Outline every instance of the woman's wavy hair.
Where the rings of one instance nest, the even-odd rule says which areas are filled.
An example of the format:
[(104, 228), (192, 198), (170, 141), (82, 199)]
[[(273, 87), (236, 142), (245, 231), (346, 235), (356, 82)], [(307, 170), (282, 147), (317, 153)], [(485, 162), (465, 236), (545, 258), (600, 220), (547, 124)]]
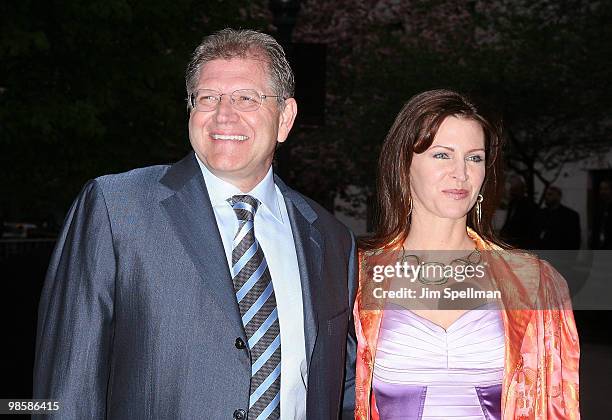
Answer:
[(502, 176), (503, 165), (501, 157), (501, 149), (503, 140), (501, 121), (485, 115), (466, 95), (450, 90), (440, 89), (427, 91), (414, 96), (405, 104), (396, 118), (382, 146), (379, 159), (377, 185), (377, 195), (374, 224), (374, 235), (361, 241), (361, 248), (367, 250), (394, 247), (404, 242), (410, 231), (412, 204), (410, 181), (410, 169), (413, 155), (425, 152), (431, 145), (440, 126), (446, 117), (452, 116), (475, 121), (482, 126), (485, 138), (486, 173), (480, 193), (484, 196), (482, 203), (482, 217), (479, 224), (475, 206), (468, 212), (467, 225), (485, 239), (505, 247), (494, 233), (492, 226), (492, 218), (503, 189)]

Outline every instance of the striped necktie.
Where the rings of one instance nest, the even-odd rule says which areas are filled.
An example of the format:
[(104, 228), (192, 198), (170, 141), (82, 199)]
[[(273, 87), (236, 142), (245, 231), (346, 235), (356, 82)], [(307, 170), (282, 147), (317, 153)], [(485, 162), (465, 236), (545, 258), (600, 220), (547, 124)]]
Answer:
[(252, 371), (248, 419), (280, 419), (280, 375), (281, 365), (280, 330), (275, 296), (270, 274), (264, 254), (254, 234), (254, 218), (260, 201), (249, 195), (235, 195), (228, 200), (239, 220), (239, 227), (233, 241), (232, 260), (232, 268), (233, 282), (240, 311), (247, 338), (251, 356)]

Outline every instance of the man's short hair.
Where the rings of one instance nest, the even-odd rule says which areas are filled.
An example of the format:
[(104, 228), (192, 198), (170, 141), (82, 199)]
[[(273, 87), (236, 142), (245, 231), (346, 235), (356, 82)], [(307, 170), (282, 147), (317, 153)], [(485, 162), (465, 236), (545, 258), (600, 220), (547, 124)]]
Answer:
[(284, 50), (272, 36), (264, 33), (252, 30), (237, 30), (226, 28), (204, 38), (193, 54), (186, 71), (186, 86), (188, 107), (192, 108), (188, 97), (194, 92), (200, 76), (201, 68), (207, 63), (215, 59), (252, 58), (263, 59), (268, 68), (269, 82), (274, 94), (279, 96), (279, 103), (284, 104), (283, 99), (293, 97), (295, 85), (293, 72), (286, 58)]

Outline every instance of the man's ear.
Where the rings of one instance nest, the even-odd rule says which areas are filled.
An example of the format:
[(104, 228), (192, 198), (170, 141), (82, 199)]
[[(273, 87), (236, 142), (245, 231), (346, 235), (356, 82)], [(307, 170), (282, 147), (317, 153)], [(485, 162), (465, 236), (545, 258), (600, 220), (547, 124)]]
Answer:
[(284, 108), (281, 110), (279, 118), (279, 125), (277, 141), (280, 143), (284, 142), (286, 140), (295, 120), (297, 113), (297, 104), (294, 98), (289, 98), (285, 100)]

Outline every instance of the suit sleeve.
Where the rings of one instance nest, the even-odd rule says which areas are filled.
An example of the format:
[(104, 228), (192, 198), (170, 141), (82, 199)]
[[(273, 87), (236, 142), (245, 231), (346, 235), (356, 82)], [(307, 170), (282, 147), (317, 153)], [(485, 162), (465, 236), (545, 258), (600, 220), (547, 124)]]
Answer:
[(356, 245), (354, 236), (351, 234), (352, 243), (348, 269), (349, 305), (350, 310), (349, 327), (347, 337), (346, 364), (345, 365), (345, 378), (343, 395), (342, 420), (354, 419), (355, 401), (355, 371), (357, 347), (357, 343), (354, 324), (353, 313), (353, 307), (357, 290), (357, 274), (358, 270), (357, 261)]
[(114, 290), (116, 263), (110, 220), (102, 191), (96, 181), (90, 181), (83, 189), (71, 207), (61, 232), (50, 262), (39, 304), (33, 387), (34, 398), (59, 400), (59, 410), (46, 418), (98, 419), (106, 416), (106, 392), (109, 379), (111, 347), (113, 332)]

